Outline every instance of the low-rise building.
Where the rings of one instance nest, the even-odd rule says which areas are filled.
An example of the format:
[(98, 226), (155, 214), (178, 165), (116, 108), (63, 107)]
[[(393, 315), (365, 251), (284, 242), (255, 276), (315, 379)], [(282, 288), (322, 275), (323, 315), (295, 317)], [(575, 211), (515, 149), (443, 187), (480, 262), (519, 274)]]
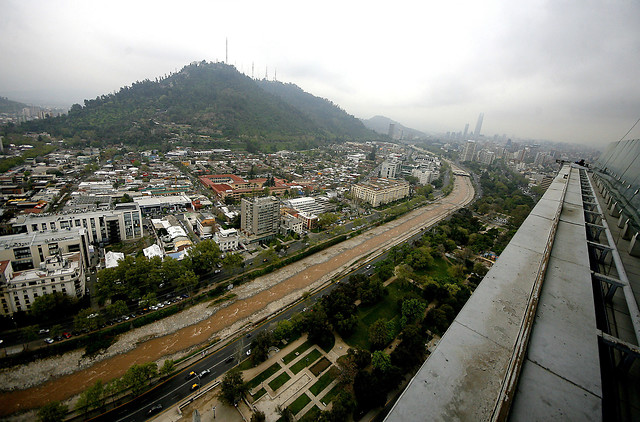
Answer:
[(370, 204), (374, 207), (404, 198), (409, 195), (409, 182), (392, 180), (380, 178), (373, 178), (368, 182), (359, 183), (351, 187), (351, 193), (355, 198), (360, 199)]
[(236, 250), (238, 249), (239, 235), (237, 229), (221, 229), (214, 234), (213, 239), (219, 247), (220, 251), (224, 252)]
[(78, 228), (86, 229), (90, 243), (115, 243), (125, 240), (134, 240), (143, 237), (141, 209), (134, 203), (123, 203), (116, 205), (115, 209), (111, 210), (84, 212), (76, 212), (56, 214), (28, 214), (16, 216), (10, 223), (14, 233), (23, 233), (27, 234), (38, 233), (53, 234), (72, 230)]
[(80, 252), (66, 254), (57, 254), (46, 257), (39, 268), (21, 271), (14, 271), (10, 260), (0, 261), (1, 282), (0, 287), (0, 315), (10, 315), (19, 311), (28, 311), (36, 298), (48, 294), (59, 292), (79, 298), (85, 294), (85, 273)]

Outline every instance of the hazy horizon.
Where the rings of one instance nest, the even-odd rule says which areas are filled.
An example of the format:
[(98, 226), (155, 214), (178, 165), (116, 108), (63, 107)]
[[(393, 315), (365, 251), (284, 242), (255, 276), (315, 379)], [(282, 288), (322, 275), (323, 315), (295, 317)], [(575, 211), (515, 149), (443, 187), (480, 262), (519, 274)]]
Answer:
[[(225, 42), (228, 38), (228, 63), (250, 77), (274, 79), (295, 83), (307, 92), (331, 100), (351, 114), (364, 120), (380, 114), (411, 128), (427, 132), (462, 132), (467, 122), (472, 131), (479, 113), (485, 113), (482, 134), (576, 143), (601, 148), (621, 138), (640, 116), (640, 83), (635, 66), (640, 48), (640, 3), (616, 1), (605, 4), (595, 1), (544, 2), (473, 1), (408, 3), (356, 2), (342, 3), (331, 1), (314, 6), (291, 1), (230, 3), (187, 1), (179, 4), (160, 1), (126, 2), (7, 1), (0, 17), (0, 52), (6, 63), (0, 70), (0, 96), (28, 103), (66, 106), (118, 90), (136, 81), (164, 76), (194, 61), (225, 61)], [(626, 138), (640, 138), (640, 127), (636, 127)]]

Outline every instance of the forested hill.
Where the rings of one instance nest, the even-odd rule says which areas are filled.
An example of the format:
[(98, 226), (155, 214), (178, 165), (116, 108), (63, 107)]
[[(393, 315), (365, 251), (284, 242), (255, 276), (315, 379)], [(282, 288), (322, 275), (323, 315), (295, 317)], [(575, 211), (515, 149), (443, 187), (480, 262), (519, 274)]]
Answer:
[(274, 95), (275, 90), (264, 88), (271, 84), (253, 80), (237, 71), (234, 67), (220, 63), (199, 62), (188, 65), (178, 72), (162, 78), (142, 81), (120, 89), (117, 93), (104, 95), (92, 100), (85, 100), (84, 106), (76, 104), (69, 111), (68, 115), (57, 118), (29, 122), (26, 130), (45, 130), (55, 135), (69, 137), (77, 136), (91, 140), (97, 140), (109, 143), (116, 142), (144, 145), (159, 144), (180, 134), (206, 135), (212, 139), (226, 139), (230, 138), (265, 141), (312, 141), (378, 138), (376, 134), (353, 122), (354, 118), (327, 101), (314, 97), (295, 87), (302, 100), (295, 100), (296, 95)]
[(0, 113), (16, 113), (20, 111), (28, 105), (22, 103), (10, 100), (5, 97), (0, 97)]
[(316, 124), (321, 127), (327, 127), (338, 133), (345, 133), (358, 138), (380, 138), (380, 136), (376, 135), (370, 130), (366, 128), (362, 121), (347, 113), (337, 105), (326, 99), (317, 97), (304, 91), (296, 85), (291, 83), (284, 83), (275, 81), (259, 80), (258, 83), (261, 88), (268, 92), (276, 95), (301, 112)]

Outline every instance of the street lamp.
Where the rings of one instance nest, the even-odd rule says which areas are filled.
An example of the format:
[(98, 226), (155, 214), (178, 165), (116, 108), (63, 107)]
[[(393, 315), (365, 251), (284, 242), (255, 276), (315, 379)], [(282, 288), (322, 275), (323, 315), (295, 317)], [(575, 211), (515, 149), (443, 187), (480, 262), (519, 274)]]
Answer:
[(213, 417), (215, 420), (216, 416), (216, 406), (213, 406), (212, 411), (213, 409)]

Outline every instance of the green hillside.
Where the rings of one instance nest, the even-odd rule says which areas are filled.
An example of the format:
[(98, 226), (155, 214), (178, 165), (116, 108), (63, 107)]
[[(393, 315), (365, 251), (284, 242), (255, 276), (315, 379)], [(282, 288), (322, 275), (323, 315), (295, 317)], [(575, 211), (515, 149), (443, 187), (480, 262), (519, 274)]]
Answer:
[(255, 81), (237, 71), (234, 67), (219, 63), (191, 63), (176, 73), (160, 79), (137, 82), (115, 93), (84, 101), (84, 106), (74, 105), (66, 116), (31, 122), (20, 128), (24, 130), (44, 130), (58, 136), (71, 137), (75, 136), (107, 143), (121, 142), (140, 145), (157, 145), (186, 134), (197, 136), (204, 135), (212, 139), (238, 139), (261, 143), (272, 141), (288, 142), (310, 141), (317, 142), (347, 139), (369, 139), (378, 137), (375, 133), (366, 129), (359, 121), (329, 102), (310, 95), (295, 86), (288, 87), (291, 92), (283, 96), (277, 90), (268, 88), (270, 83)]
[(5, 97), (0, 97), (0, 113), (16, 113), (20, 112), (24, 108), (28, 106), (22, 103), (10, 100)]

